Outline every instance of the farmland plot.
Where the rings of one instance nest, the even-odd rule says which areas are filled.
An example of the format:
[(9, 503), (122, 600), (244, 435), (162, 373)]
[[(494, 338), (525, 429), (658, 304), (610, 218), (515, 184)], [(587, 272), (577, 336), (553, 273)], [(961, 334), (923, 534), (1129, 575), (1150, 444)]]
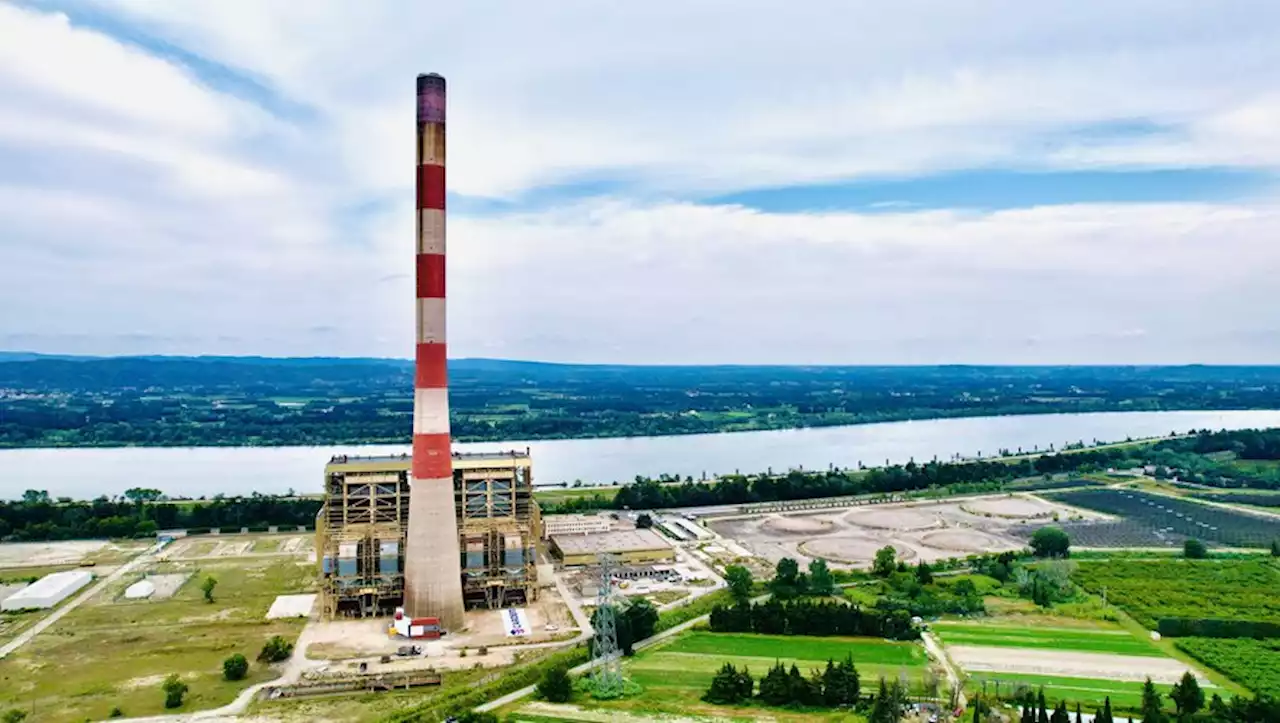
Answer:
[(1177, 641), (1178, 647), (1198, 660), (1248, 688), (1257, 694), (1280, 696), (1280, 639), (1258, 640), (1246, 639), (1185, 638)]
[(1100, 594), (1105, 588), (1108, 601), (1122, 608), (1145, 626), (1154, 629), (1161, 618), (1203, 618), (1243, 620), (1280, 621), (1280, 566), (1268, 560), (1199, 560), (1168, 559), (1164, 560), (1080, 560), (1072, 579), (1091, 593)]

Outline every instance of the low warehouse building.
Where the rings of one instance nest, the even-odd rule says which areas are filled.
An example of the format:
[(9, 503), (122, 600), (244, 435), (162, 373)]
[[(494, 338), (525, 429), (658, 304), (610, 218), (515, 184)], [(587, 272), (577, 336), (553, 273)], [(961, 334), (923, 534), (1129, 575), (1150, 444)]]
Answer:
[(656, 533), (648, 529), (577, 535), (556, 535), (551, 538), (551, 550), (567, 566), (595, 564), (600, 553), (614, 554), (622, 564), (639, 564), (674, 561), (676, 552), (671, 545)]
[(52, 608), (90, 583), (93, 578), (92, 573), (84, 570), (71, 570), (48, 575), (4, 600), (0, 607), (3, 611), (9, 611)]

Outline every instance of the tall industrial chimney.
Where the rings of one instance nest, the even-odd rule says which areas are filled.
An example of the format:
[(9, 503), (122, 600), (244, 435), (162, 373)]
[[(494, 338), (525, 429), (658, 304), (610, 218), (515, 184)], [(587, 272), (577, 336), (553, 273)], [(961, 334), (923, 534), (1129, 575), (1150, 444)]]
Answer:
[(445, 128), (446, 82), (440, 75), (431, 74), (417, 77), (417, 157), (416, 358), (412, 472), (409, 519), (405, 555), (405, 608), (411, 617), (438, 617), (446, 629), (458, 630), (464, 626), (460, 558), (452, 470), (446, 359), (445, 249)]

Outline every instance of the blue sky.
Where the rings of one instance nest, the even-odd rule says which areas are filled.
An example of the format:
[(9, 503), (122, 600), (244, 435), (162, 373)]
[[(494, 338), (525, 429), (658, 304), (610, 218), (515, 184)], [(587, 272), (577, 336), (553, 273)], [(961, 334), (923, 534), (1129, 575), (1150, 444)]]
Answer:
[(1280, 357), (1280, 310), (1272, 290), (1279, 268), (1280, 6), (1258, 0), (1226, 3), (1138, 0), (1119, 6), (979, 0), (973, 3), (714, 0), (615, 5), (569, 0), (546, 4), (319, 0), (305, 6), (274, 0), (85, 0), (0, 2), (0, 125), (0, 347), (48, 352), (409, 356), (412, 342), (412, 83), (418, 72), (439, 71), (450, 79), (450, 340), (452, 355), (636, 363), (1270, 362)]

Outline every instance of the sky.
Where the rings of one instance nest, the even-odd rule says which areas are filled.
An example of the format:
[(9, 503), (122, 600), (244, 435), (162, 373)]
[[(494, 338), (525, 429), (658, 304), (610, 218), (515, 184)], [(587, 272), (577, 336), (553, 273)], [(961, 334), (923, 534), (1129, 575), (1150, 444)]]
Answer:
[(598, 363), (930, 364), (935, 363), (1275, 363), (1280, 361), (1280, 8), (1274, 0), (968, 1), (569, 0), (372, 0), (0, 0), (0, 349), (65, 353), (411, 357), (413, 341), (415, 75), (437, 71), (449, 78), (449, 355)]

